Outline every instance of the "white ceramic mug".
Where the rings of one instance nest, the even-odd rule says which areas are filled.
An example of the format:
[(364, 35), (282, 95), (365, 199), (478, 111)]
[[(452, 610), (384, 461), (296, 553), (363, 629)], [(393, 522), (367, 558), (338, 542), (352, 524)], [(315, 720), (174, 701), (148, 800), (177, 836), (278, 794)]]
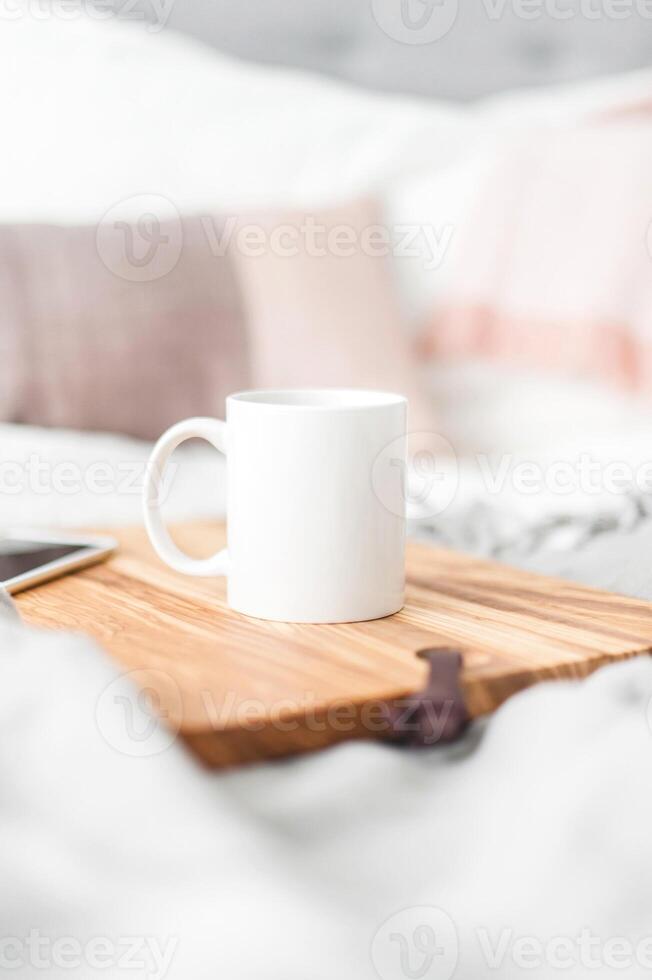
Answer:
[[(145, 521), (150, 538), (159, 556), (174, 569), (191, 575), (228, 576), (228, 605), (248, 616), (288, 622), (327, 623), (373, 620), (399, 611), (404, 601), (405, 498), (404, 487), (407, 402), (402, 396), (373, 391), (326, 389), (318, 390), (264, 390), (237, 393), (227, 398), (227, 421), (198, 417), (176, 424), (159, 439), (149, 461), (144, 498)], [(159, 493), (166, 461), (183, 440), (200, 437), (227, 455), (227, 549), (205, 560), (192, 560), (176, 547), (163, 523), (159, 507)]]

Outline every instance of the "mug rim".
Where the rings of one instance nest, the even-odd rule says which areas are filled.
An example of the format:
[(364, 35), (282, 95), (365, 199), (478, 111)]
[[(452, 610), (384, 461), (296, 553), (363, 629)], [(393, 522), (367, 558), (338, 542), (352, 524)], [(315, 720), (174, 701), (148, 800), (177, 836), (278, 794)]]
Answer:
[(232, 402), (273, 410), (296, 411), (320, 411), (325, 412), (369, 410), (406, 405), (408, 401), (405, 396), (395, 393), (373, 389), (357, 388), (318, 387), (314, 388), (276, 388), (250, 389), (227, 395), (227, 403)]

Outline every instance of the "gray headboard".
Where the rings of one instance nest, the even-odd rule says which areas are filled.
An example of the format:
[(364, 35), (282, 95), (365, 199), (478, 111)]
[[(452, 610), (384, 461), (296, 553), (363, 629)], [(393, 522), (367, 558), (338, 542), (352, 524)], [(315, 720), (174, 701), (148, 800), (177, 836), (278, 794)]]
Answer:
[[(639, 0), (509, 0), (174, 0), (168, 26), (196, 37), (217, 48), (251, 60), (297, 66), (344, 79), (375, 89), (468, 100), (510, 87), (570, 80), (646, 66), (652, 64), (652, 20), (641, 17)], [(620, 10), (621, 20), (608, 15)]]

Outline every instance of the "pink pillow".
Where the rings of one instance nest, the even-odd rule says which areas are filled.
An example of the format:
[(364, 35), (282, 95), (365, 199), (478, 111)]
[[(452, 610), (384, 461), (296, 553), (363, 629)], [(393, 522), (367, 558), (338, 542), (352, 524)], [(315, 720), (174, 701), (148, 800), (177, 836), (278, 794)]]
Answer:
[(433, 410), (407, 335), (394, 289), (387, 245), (382, 239), (387, 235), (374, 202), (366, 200), (320, 212), (267, 212), (242, 217), (230, 240), (248, 316), (252, 380), (255, 387), (351, 386), (383, 389), (402, 393), (408, 397), (411, 431), (432, 430)]
[(639, 106), (637, 111), (586, 122), (585, 126), (542, 130), (504, 152), (479, 190), (464, 224), (456, 229), (448, 284), (425, 328), (425, 349), (438, 357), (487, 357), (602, 378), (635, 389), (652, 389), (652, 113)]
[(18, 226), (0, 228), (0, 413), (2, 420), (79, 428), (113, 430), (141, 437), (154, 437), (175, 420), (194, 414), (223, 415), (226, 394), (249, 385), (246, 332), (231, 259), (213, 255), (201, 220), (188, 218), (159, 228), (162, 253), (148, 265), (148, 240), (138, 237), (142, 229), (118, 227), (105, 234), (94, 227)]

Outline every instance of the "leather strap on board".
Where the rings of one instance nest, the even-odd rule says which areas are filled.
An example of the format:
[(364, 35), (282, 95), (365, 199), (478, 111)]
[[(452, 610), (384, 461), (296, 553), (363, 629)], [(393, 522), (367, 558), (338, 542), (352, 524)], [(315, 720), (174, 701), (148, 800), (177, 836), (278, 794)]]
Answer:
[(418, 651), (418, 655), (430, 663), (430, 675), (426, 687), (421, 691), (387, 704), (385, 708), (390, 731), (389, 738), (409, 746), (426, 747), (442, 742), (450, 742), (460, 736), (469, 722), (469, 715), (465, 703), (460, 681), (463, 658), (458, 650), (446, 648), (433, 648)]

